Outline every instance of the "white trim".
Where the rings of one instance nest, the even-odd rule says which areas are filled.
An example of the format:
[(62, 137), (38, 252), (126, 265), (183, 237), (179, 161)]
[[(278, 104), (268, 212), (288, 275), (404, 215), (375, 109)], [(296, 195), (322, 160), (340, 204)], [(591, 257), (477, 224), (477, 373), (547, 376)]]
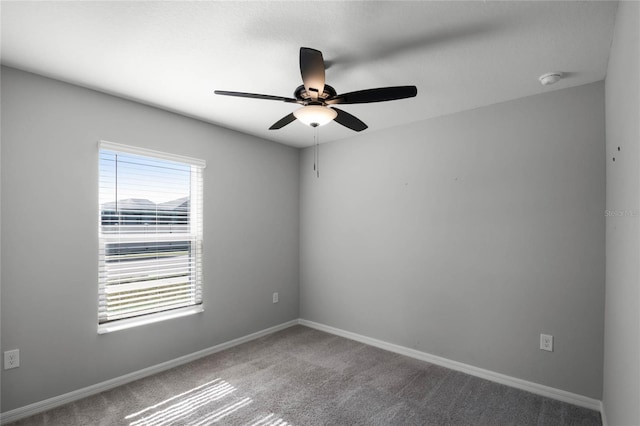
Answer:
[(118, 320), (113, 322), (98, 324), (97, 330), (98, 334), (105, 334), (120, 330), (131, 328), (163, 321), (167, 320), (191, 315), (203, 312), (204, 311), (203, 304), (192, 306), (182, 308), (159, 312), (152, 314)]
[(605, 402), (601, 401), (600, 406), (600, 410), (602, 426), (608, 426), (604, 403)]
[(564, 402), (601, 412), (602, 405), (600, 400), (524, 380), (459, 362), (451, 360), (413, 349), (390, 343), (308, 320), (300, 319), (298, 324), (353, 340), (396, 353), (407, 356), (468, 374), (498, 383)]
[(98, 143), (98, 148), (113, 151), (117, 151), (135, 155), (149, 156), (175, 162), (181, 162), (206, 169), (206, 161), (201, 159), (158, 151), (149, 149), (112, 142), (104, 140), (100, 140)]
[(406, 356), (424, 361), (526, 391), (600, 412), (603, 426), (607, 426), (605, 410), (601, 401), (584, 396), (498, 373), (412, 349), (304, 319), (297, 319), (275, 326), (172, 360), (77, 390), (0, 414), (0, 425), (15, 421), (93, 395), (201, 358), (284, 329), (298, 324), (343, 337)]
[(61, 395), (31, 404), (0, 414), (0, 424), (6, 424), (51, 409), (103, 392), (128, 383), (187, 363), (215, 353), (262, 337), (298, 324), (300, 320), (292, 320), (285, 323), (278, 325), (232, 340), (171, 360), (102, 382)]

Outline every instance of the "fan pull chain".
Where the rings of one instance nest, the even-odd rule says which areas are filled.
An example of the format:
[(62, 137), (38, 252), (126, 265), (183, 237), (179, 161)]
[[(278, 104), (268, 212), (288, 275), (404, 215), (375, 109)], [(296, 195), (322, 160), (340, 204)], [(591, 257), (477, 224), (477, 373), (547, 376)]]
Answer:
[(319, 178), (319, 137), (318, 126), (316, 125), (317, 126), (313, 126), (314, 130), (314, 171), (315, 171), (318, 178)]
[(316, 150), (316, 156), (317, 166), (316, 173), (318, 179), (319, 177), (320, 172), (319, 171), (320, 167), (319, 148), (319, 134), (318, 127), (316, 127), (315, 130)]

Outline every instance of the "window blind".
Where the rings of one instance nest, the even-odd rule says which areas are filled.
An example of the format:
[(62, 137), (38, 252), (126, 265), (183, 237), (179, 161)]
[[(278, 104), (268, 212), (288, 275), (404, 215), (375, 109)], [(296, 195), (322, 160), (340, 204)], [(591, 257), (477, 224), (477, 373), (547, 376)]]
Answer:
[(153, 151), (102, 141), (99, 152), (99, 232), (98, 323), (103, 324), (201, 305), (202, 296), (203, 172), (206, 163), (201, 160)]

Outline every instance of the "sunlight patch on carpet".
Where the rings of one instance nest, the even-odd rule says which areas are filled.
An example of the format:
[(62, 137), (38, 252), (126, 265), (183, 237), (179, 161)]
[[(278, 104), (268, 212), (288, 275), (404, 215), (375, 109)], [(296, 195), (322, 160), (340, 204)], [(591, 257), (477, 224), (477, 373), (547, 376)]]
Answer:
[[(125, 417), (125, 420), (130, 421), (129, 426), (138, 426), (149, 425), (160, 426), (170, 424), (177, 420), (184, 419), (191, 416), (206, 405), (220, 400), (236, 391), (236, 388), (225, 381), (219, 378), (179, 394)], [(237, 410), (233, 408), (239, 403), (232, 403), (214, 411), (210, 411), (207, 416), (209, 422), (216, 422), (218, 417), (221, 418), (232, 412)], [(249, 397), (242, 400), (244, 406), (251, 402)]]
[(250, 426), (293, 426), (293, 425), (285, 421), (281, 418), (279, 418), (273, 413), (265, 416), (258, 417), (254, 422), (252, 422)]

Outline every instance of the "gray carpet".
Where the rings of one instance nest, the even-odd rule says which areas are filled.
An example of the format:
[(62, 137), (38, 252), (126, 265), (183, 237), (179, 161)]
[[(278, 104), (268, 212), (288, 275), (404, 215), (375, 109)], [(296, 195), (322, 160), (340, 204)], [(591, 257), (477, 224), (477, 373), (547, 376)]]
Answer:
[(296, 326), (170, 370), (17, 422), (12, 425), (155, 425), (180, 425), (201, 426), (214, 424), (263, 426), (318, 425), (601, 425), (600, 413), (529, 393), (302, 326)]

